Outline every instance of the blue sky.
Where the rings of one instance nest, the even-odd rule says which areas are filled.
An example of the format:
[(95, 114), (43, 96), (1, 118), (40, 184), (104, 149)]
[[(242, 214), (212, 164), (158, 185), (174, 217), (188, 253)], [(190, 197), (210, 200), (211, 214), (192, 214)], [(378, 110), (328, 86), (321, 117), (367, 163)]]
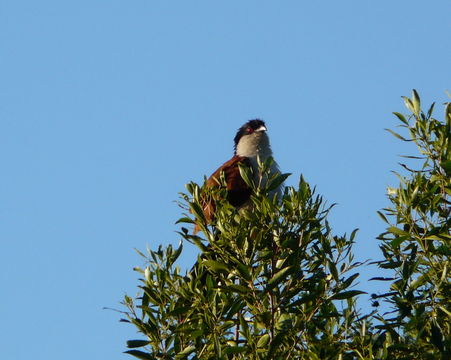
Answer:
[[(133, 328), (119, 322), (119, 315), (102, 307), (118, 307), (124, 294), (135, 295), (138, 275), (131, 270), (143, 262), (133, 250), (179, 242), (174, 222), (182, 215), (175, 202), (187, 181), (200, 181), (231, 156), (235, 130), (249, 118), (261, 117), (267, 122), (275, 156), (283, 171), (293, 173), (287, 184), (296, 184), (301, 173), (331, 203), (338, 203), (330, 219), (337, 234), (360, 228), (355, 249), (356, 259), (379, 258), (376, 236), (385, 229), (375, 212), (388, 204), (385, 195), (386, 186), (397, 183), (390, 171), (397, 168), (398, 156), (411, 150), (383, 130), (398, 125), (392, 111), (406, 112), (399, 97), (417, 88), (425, 104), (446, 102), (451, 78), (450, 1), (276, 1), (121, 1), (117, 0), (41, 1), (2, 0), (0, 6), (0, 162), (3, 170), (0, 179), (1, 303), (2, 335), (0, 342), (2, 359), (125, 359), (125, 340), (137, 337)], [(364, 280), (377, 274), (376, 268), (365, 267), (360, 288), (371, 292), (378, 287)], [(195, 249), (189, 248), (180, 265), (188, 267), (195, 257)], [(436, 117), (443, 117), (439, 105)]]

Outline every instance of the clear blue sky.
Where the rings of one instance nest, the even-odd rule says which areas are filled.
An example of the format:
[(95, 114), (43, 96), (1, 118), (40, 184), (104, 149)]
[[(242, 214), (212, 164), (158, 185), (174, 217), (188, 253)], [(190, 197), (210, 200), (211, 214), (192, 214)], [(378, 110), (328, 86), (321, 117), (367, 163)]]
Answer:
[[(276, 159), (284, 171), (293, 173), (287, 184), (295, 184), (301, 172), (330, 203), (338, 203), (331, 220), (337, 234), (361, 228), (355, 249), (357, 259), (379, 258), (376, 236), (385, 229), (375, 211), (387, 205), (385, 186), (396, 183), (390, 171), (397, 168), (398, 156), (408, 149), (382, 129), (398, 125), (391, 111), (404, 111), (400, 95), (409, 95), (412, 88), (418, 89), (425, 103), (446, 101), (445, 90), (450, 90), (451, 68), (451, 1), (374, 1), (189, 1), (115, 0), (41, 1), (1, 0), (0, 7), (0, 241), (1, 321), (0, 358), (12, 360), (132, 359), (123, 353), (126, 339), (137, 337), (133, 328), (119, 322), (119, 315), (102, 307), (117, 307), (124, 294), (136, 294), (137, 276), (132, 267), (143, 263), (133, 250), (179, 242), (174, 223), (182, 214), (174, 202), (188, 181), (199, 181), (232, 155), (232, 140), (237, 128), (248, 119), (261, 116), (267, 122)], [(364, 280), (378, 273), (374, 268), (365, 268), (360, 288), (371, 292), (377, 286)], [(196, 255), (192, 248), (183, 257), (181, 265), (187, 267)]]

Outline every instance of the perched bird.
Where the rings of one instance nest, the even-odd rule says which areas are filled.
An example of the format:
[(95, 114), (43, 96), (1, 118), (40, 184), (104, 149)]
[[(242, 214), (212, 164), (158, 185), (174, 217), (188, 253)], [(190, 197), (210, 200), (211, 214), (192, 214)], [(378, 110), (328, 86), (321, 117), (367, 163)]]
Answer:
[[(254, 175), (254, 181), (258, 184), (258, 158), (263, 162), (270, 157), (272, 157), (272, 152), (265, 122), (259, 119), (255, 119), (247, 122), (239, 128), (234, 139), (234, 156), (218, 168), (207, 180), (205, 186), (207, 187), (217, 187), (221, 186), (221, 174), (223, 174), (226, 183), (227, 195), (227, 199), (231, 205), (237, 208), (241, 208), (247, 204), (252, 193), (252, 189), (245, 182), (240, 173), (239, 164), (251, 167)], [(210, 199), (204, 201), (203, 208), (204, 215), (209, 223), (214, 218), (215, 206), (214, 200)], [(274, 160), (270, 169), (270, 176), (280, 173), (277, 163)], [(269, 195), (276, 193), (280, 195), (281, 189), (281, 185)], [(200, 230), (197, 224), (194, 230), (195, 233)]]

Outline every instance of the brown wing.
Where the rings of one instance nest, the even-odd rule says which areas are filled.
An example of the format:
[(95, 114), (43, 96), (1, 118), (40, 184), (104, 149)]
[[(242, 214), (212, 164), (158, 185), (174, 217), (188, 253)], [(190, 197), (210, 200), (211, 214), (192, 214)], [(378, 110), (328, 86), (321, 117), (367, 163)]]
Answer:
[[(239, 167), (238, 164), (243, 164), (251, 167), (250, 160), (246, 157), (239, 156), (235, 156), (225, 163), (214, 172), (206, 182), (206, 187), (219, 187), (221, 183), (220, 179), (223, 172), (226, 183), (227, 193), (227, 199), (234, 207), (239, 207), (246, 203), (249, 199), (251, 194), (251, 190), (240, 175)], [(215, 206), (214, 200), (210, 198), (211, 199), (205, 199), (203, 206), (204, 215), (209, 222), (214, 218)], [(194, 231), (195, 233), (200, 230), (196, 224)]]
[(238, 207), (244, 204), (249, 198), (252, 190), (249, 187), (241, 177), (238, 164), (243, 164), (251, 167), (250, 160), (246, 157), (239, 156), (235, 156), (225, 163), (213, 173), (205, 184), (210, 187), (219, 186), (220, 182), (221, 173), (224, 173), (228, 192), (227, 198), (231, 205)]

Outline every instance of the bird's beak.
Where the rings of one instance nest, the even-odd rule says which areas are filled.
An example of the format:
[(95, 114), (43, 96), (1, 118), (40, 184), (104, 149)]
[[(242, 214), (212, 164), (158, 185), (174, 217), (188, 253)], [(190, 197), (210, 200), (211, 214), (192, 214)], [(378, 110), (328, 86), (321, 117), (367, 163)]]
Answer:
[(267, 131), (267, 128), (266, 127), (262, 125), (263, 126), (261, 126), (254, 131), (258, 132)]

